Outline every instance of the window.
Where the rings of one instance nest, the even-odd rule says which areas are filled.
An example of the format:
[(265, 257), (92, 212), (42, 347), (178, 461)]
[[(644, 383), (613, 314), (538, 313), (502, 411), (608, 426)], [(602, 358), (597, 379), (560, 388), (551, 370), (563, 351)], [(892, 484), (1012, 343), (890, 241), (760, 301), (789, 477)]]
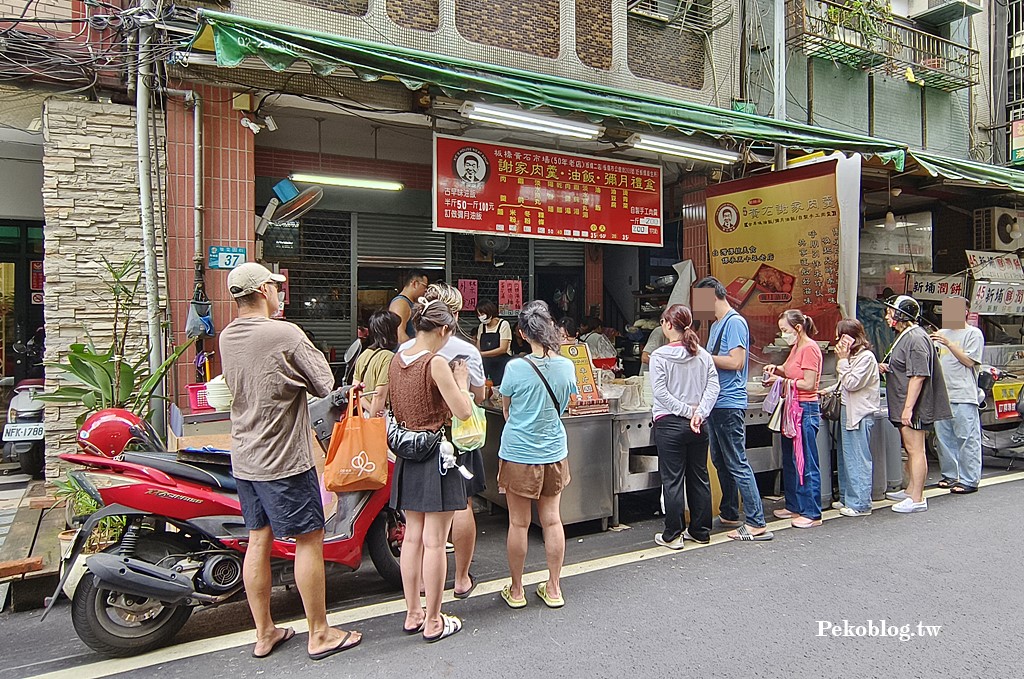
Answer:
[(731, 5), (727, 7), (723, 5), (717, 13), (712, 11), (713, 0), (629, 0), (626, 6), (630, 15), (649, 21), (697, 32), (709, 32), (728, 22), (731, 17)]

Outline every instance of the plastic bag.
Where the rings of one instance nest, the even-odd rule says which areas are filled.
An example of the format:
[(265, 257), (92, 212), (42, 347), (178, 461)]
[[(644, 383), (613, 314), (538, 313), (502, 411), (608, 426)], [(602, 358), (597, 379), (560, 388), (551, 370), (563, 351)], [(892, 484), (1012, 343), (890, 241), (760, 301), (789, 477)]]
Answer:
[[(486, 439), (486, 418), (485, 411), (473, 401), (471, 414), (468, 420), (461, 420), (454, 417), (451, 432), (451, 442), (460, 451), (466, 452), (482, 448)], [(472, 402), (473, 397), (464, 391)]]
[(187, 314), (185, 331), (187, 338), (208, 337), (213, 337), (215, 333), (212, 318), (212, 304), (205, 294), (202, 284), (197, 283)]
[(787, 389), (785, 409), (783, 415), (782, 432), (783, 436), (792, 439), (795, 465), (800, 485), (804, 485), (804, 474), (805, 462), (802, 437), (802, 409), (795, 386), (789, 386)]
[(782, 389), (782, 380), (777, 380), (772, 386), (765, 398), (762, 405), (762, 410), (767, 413), (774, 414), (783, 396)]

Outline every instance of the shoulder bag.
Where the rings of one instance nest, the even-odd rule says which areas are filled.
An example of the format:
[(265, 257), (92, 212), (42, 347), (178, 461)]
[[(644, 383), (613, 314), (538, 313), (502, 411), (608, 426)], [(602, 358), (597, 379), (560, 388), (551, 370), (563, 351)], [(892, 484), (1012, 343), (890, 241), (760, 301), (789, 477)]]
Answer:
[(820, 411), (823, 418), (830, 421), (839, 421), (841, 416), (841, 382), (837, 382), (834, 388), (827, 391), (820, 395)]
[[(407, 428), (404, 422), (399, 422), (395, 417), (393, 411), (390, 407), (387, 416), (387, 437), (389, 449), (399, 458), (413, 462), (424, 462), (439, 453), (441, 443), (445, 437), (445, 433), (443, 425), (438, 431), (418, 431)], [(432, 361), (433, 353), (426, 359)], [(428, 368), (427, 381), (430, 374)]]

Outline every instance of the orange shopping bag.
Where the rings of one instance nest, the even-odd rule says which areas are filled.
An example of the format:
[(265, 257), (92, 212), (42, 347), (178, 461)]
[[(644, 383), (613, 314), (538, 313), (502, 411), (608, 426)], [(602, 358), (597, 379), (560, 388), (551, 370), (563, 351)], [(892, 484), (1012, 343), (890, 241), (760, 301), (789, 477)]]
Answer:
[(349, 393), (347, 416), (334, 426), (324, 472), (324, 486), (330, 492), (347, 492), (379, 489), (386, 485), (388, 469), (388, 451), (385, 418), (363, 418), (358, 396), (353, 388)]

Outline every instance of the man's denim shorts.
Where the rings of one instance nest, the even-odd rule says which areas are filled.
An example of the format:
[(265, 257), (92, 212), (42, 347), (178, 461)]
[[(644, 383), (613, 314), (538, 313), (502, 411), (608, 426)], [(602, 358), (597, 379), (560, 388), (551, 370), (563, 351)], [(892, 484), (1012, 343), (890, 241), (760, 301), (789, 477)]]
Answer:
[(315, 468), (292, 476), (270, 481), (251, 481), (236, 479), (236, 483), (242, 512), (246, 527), (250, 530), (258, 530), (270, 525), (275, 538), (295, 537), (323, 529), (325, 522), (318, 475)]

